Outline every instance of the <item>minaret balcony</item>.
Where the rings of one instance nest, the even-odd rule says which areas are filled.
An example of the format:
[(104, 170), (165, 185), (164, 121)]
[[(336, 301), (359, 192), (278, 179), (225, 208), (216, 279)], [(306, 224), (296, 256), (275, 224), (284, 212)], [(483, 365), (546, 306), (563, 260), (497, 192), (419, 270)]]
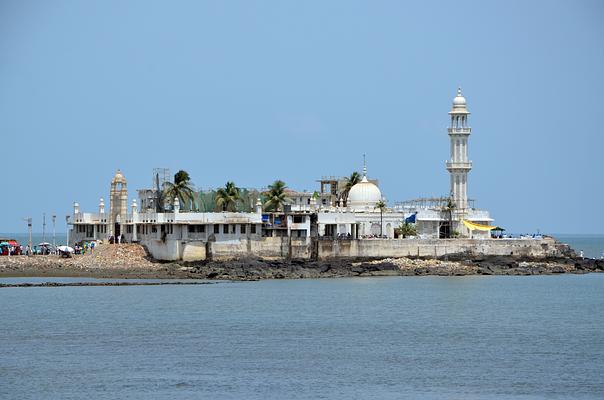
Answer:
[(451, 171), (452, 170), (468, 170), (472, 169), (472, 163), (471, 161), (463, 162), (458, 162), (448, 161), (447, 160), (446, 165), (447, 170)]
[(468, 135), (471, 134), (471, 128), (467, 127), (463, 128), (457, 128), (451, 127), (449, 128), (448, 129), (448, 133), (451, 134), (464, 134)]

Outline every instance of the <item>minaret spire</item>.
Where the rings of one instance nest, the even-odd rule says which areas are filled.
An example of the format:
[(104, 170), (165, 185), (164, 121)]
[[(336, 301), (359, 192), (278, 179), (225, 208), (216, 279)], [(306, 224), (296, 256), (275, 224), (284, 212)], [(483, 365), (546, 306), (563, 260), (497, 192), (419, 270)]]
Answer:
[(363, 157), (363, 177), (367, 178), (367, 174), (366, 159), (366, 155), (364, 152)]
[(450, 138), (450, 161), (446, 162), (446, 167), (450, 174), (450, 193), (453, 201), (457, 209), (463, 210), (468, 208), (467, 189), (467, 175), (472, 167), (472, 163), (468, 159), (468, 139), (471, 133), (471, 129), (468, 124), (468, 117), (470, 113), (467, 109), (466, 99), (462, 94), (461, 87), (458, 87), (456, 97), (454, 98), (452, 108), (449, 114), (451, 118), (451, 124), (448, 129), (448, 133)]

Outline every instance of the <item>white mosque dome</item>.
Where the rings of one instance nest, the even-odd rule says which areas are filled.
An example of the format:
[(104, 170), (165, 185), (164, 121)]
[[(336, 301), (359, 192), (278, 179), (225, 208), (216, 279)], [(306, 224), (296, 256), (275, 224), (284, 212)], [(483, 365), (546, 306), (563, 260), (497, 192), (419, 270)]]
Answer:
[(362, 180), (351, 188), (348, 195), (347, 206), (354, 210), (365, 210), (369, 211), (373, 210), (378, 202), (383, 198), (380, 190), (376, 185), (371, 182), (370, 183), (365, 175)]
[(454, 98), (453, 103), (453, 105), (458, 106), (466, 106), (466, 100), (459, 92), (458, 95)]
[(460, 112), (467, 113), (467, 105), (466, 98), (462, 95), (461, 88), (458, 88), (457, 94), (453, 101), (452, 111), (456, 111)]

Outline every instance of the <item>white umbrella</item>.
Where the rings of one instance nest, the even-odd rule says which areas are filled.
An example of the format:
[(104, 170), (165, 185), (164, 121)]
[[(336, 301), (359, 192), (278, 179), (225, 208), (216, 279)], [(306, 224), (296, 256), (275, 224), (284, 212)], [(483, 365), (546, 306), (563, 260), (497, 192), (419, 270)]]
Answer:
[(73, 253), (74, 251), (74, 249), (68, 246), (64, 246), (66, 245), (57, 247), (57, 250), (64, 253)]
[(47, 242), (41, 242), (43, 243), (39, 243), (38, 246), (50, 246), (51, 244)]

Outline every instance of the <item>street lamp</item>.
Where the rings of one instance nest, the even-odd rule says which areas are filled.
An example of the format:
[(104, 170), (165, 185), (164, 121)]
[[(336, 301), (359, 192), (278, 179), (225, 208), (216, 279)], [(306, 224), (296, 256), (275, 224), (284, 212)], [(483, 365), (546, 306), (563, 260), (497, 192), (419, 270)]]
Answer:
[(56, 232), (55, 228), (56, 224), (56, 215), (52, 215), (53, 233), (53, 248), (56, 249), (56, 241), (55, 236), (56, 238)]
[(66, 215), (65, 220), (66, 218), (66, 246), (69, 246), (69, 225), (70, 215)]
[(33, 248), (32, 245), (32, 219), (31, 217), (23, 218), (23, 220), (27, 222), (28, 226), (29, 240), (29, 248), (28, 255), (31, 255), (32, 253)]

